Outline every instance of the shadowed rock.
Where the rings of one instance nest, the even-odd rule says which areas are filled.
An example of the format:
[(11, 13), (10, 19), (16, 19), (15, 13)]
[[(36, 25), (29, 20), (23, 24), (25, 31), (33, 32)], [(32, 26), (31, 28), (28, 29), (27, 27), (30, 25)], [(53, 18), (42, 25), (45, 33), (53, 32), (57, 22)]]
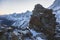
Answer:
[[(52, 14), (52, 11), (54, 10), (50, 9), (44, 8), (42, 5), (39, 4), (35, 5), (35, 7), (33, 11), (33, 16), (32, 14), (29, 24), (30, 22), (29, 27), (34, 29), (39, 32), (41, 31), (42, 32), (47, 36), (48, 40), (54, 40), (55, 30), (56, 25), (56, 21), (55, 14)], [(52, 38), (52, 36), (53, 36), (53, 37)]]

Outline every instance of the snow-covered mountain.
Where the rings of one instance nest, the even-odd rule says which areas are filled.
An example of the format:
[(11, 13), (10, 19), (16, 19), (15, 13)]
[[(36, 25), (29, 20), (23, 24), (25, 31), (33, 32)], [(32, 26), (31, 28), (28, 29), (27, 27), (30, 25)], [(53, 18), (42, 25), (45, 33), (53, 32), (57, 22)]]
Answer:
[(53, 13), (56, 14), (56, 19), (57, 17), (56, 21), (60, 23), (60, 0), (55, 0), (53, 4), (49, 7), (49, 9), (53, 9)]
[(7, 19), (10, 20), (16, 21), (11, 25), (17, 27), (19, 28), (20, 27), (25, 27), (26, 26), (27, 27), (29, 23), (30, 18), (32, 14), (32, 12), (28, 11), (27, 12), (19, 14), (15, 14), (17, 13), (10, 15), (8, 15)]
[[(4, 15), (0, 16), (0, 20), (4, 20), (2, 21), (6, 20), (13, 21), (15, 22), (10, 26), (21, 27), (28, 26), (32, 13), (33, 12), (27, 11), (24, 13), (17, 13), (19, 14), (15, 13), (7, 15)], [(6, 23), (8, 23), (7, 21)]]

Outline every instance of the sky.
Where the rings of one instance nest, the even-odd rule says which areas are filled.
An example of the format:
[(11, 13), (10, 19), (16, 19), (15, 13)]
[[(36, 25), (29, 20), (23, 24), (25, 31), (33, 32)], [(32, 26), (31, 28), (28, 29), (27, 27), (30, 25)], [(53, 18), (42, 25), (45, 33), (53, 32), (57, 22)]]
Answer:
[(20, 13), (28, 11), (26, 10), (32, 11), (33, 10), (35, 5), (37, 4), (41, 4), (43, 7), (47, 8), (51, 5), (52, 5), (55, 0), (0, 0), (0, 15), (9, 14), (16, 13)]

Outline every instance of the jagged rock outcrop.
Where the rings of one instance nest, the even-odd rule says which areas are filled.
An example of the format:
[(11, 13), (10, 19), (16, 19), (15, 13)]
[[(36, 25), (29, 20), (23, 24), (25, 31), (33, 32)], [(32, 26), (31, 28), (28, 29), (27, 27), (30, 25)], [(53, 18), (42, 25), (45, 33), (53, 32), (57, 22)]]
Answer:
[(52, 11), (54, 10), (50, 9), (44, 8), (42, 5), (38, 4), (36, 5), (35, 6), (35, 7), (33, 11), (33, 15), (31, 16), (30, 23), (29, 27), (34, 29), (39, 32), (43, 32), (47, 37), (48, 40), (54, 40), (55, 30), (56, 25), (56, 21), (55, 14), (52, 14)]

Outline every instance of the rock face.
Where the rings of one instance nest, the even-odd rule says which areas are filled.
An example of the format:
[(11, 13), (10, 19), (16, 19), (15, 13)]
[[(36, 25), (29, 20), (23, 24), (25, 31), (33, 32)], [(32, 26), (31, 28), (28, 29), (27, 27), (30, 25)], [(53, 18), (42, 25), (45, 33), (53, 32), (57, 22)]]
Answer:
[(52, 14), (53, 9), (52, 11), (52, 9), (47, 9), (42, 6), (43, 5), (38, 4), (36, 5), (35, 6), (35, 7), (33, 11), (33, 15), (32, 15), (29, 23), (30, 23), (29, 27), (35, 29), (36, 31), (44, 33), (46, 35), (48, 40), (54, 40), (55, 29), (56, 25), (56, 21), (55, 14)]

